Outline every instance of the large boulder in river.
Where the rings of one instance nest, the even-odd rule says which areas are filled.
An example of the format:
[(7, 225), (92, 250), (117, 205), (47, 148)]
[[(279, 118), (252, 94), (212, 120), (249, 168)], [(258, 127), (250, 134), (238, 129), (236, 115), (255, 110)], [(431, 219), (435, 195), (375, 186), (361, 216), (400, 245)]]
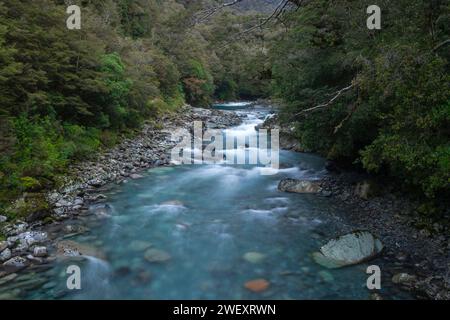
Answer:
[(317, 181), (300, 180), (292, 179), (284, 179), (279, 182), (278, 188), (280, 191), (294, 193), (317, 193), (321, 191), (320, 183)]
[(383, 247), (382, 242), (367, 231), (357, 231), (331, 240), (325, 245), (320, 248), (320, 252), (313, 253), (313, 259), (319, 264), (328, 268), (337, 268), (357, 264), (371, 259), (378, 255), (382, 251)]

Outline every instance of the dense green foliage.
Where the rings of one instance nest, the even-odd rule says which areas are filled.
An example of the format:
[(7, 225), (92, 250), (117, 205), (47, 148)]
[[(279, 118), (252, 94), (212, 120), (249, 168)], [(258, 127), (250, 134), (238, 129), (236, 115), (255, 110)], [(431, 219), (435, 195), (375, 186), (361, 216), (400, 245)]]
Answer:
[[(182, 1), (122, 0), (73, 1), (82, 8), (82, 30), (69, 30), (66, 26), (66, 2), (59, 0), (1, 0), (0, 8), (0, 205), (15, 199), (21, 192), (38, 190), (53, 185), (56, 178), (74, 160), (86, 158), (100, 148), (112, 146), (121, 136), (139, 128), (146, 119), (157, 117), (161, 114), (174, 111), (186, 101), (196, 106), (208, 106), (216, 96), (222, 99), (235, 99), (242, 93), (240, 87), (249, 96), (261, 95), (259, 84), (240, 86), (245, 80), (241, 60), (233, 54), (238, 51), (244, 57), (245, 44), (236, 42), (234, 51), (225, 52), (216, 48), (231, 25), (238, 21), (251, 18), (233, 14), (210, 25), (191, 23), (195, 12), (202, 9), (202, 4)], [(248, 74), (257, 72), (247, 66)], [(229, 61), (222, 58), (231, 54)]]
[[(122, 135), (139, 128), (144, 121), (175, 110), (185, 102), (198, 106), (209, 106), (213, 100), (251, 99), (273, 96), (283, 102), (282, 117), (286, 126), (293, 127), (305, 150), (318, 152), (345, 165), (352, 165), (395, 182), (414, 194), (446, 206), (450, 197), (450, 105), (449, 44), (441, 46), (450, 36), (450, 6), (448, 0), (378, 1), (382, 11), (382, 30), (369, 30), (366, 26), (368, 0), (340, 0), (290, 1), (302, 6), (295, 10), (288, 10), (263, 28), (253, 28), (272, 12), (279, 2), (269, 0), (263, 9), (257, 0), (244, 1), (203, 21), (194, 23), (202, 10), (223, 2), (214, 0), (191, 1), (183, 0), (117, 0), (75, 1), (82, 9), (82, 30), (68, 30), (65, 25), (67, 4), (61, 0), (0, 0), (0, 202), (13, 199), (22, 192), (35, 191), (53, 184), (54, 178), (74, 160), (83, 159), (100, 148), (114, 145)], [(322, 104), (319, 109), (303, 111)]]
[[(433, 50), (438, 44), (450, 38), (450, 2), (444, 0), (422, 1), (379, 1), (378, 5), (382, 8), (382, 30), (369, 30), (366, 26), (366, 9), (370, 1), (318, 1), (309, 2), (289, 17), (290, 28), (272, 50), (274, 83), (274, 93), (285, 101), (284, 119), (290, 122), (295, 121), (297, 135), (307, 150), (317, 151), (342, 163), (357, 163), (370, 172), (390, 177), (415, 194), (424, 194), (430, 199), (447, 202), (450, 195), (450, 53), (449, 46)], [(330, 105), (307, 112), (303, 110), (328, 102), (340, 90), (352, 84), (353, 88), (344, 92)]]

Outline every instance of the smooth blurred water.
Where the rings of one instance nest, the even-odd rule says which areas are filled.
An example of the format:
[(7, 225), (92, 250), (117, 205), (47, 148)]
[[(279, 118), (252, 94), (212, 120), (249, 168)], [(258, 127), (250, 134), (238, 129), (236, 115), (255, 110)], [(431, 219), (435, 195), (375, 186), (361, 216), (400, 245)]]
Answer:
[[(282, 168), (278, 175), (262, 176), (257, 167), (248, 165), (189, 165), (149, 169), (143, 179), (131, 181), (125, 185), (114, 186), (107, 194), (113, 217), (100, 221), (91, 217), (82, 222), (90, 226), (90, 231), (72, 239), (101, 249), (105, 258), (60, 262), (40, 275), (48, 280), (45, 284), (24, 293), (25, 298), (106, 299), (114, 298), (133, 299), (367, 299), (370, 293), (366, 287), (366, 264), (335, 270), (326, 270), (312, 261), (311, 254), (331, 237), (339, 233), (341, 221), (338, 217), (343, 208), (332, 199), (314, 195), (304, 195), (284, 193), (277, 190), (277, 183), (285, 177), (316, 179), (325, 174), (323, 158), (312, 155), (281, 151)], [(65, 288), (65, 266), (76, 263), (81, 266), (82, 274), (82, 290), (70, 292)], [(254, 126), (263, 121), (266, 111), (246, 111), (248, 117), (241, 126), (228, 130), (235, 134), (255, 134)], [(146, 242), (154, 248), (168, 253), (172, 259), (162, 263), (150, 263), (144, 258)], [(262, 278), (270, 282), (269, 289), (261, 293), (253, 293), (244, 288), (245, 281)], [(258, 263), (250, 263), (242, 257), (249, 252), (258, 252), (266, 257)], [(388, 287), (383, 294), (395, 298)]]

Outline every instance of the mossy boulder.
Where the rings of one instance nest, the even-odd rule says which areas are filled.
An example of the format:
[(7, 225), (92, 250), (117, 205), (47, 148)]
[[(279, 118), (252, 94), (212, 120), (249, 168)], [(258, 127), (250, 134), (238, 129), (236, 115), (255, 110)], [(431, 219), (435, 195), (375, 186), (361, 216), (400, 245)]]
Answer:
[(28, 222), (32, 222), (38, 220), (43, 219), (51, 215), (50, 206), (46, 198), (44, 193), (25, 193), (19, 198), (15, 202), (6, 209), (6, 213), (12, 220), (17, 219), (24, 219)]
[(40, 182), (36, 179), (32, 177), (24, 177), (20, 178), (21, 185), (24, 191), (34, 192), (38, 191), (42, 189), (42, 186)]

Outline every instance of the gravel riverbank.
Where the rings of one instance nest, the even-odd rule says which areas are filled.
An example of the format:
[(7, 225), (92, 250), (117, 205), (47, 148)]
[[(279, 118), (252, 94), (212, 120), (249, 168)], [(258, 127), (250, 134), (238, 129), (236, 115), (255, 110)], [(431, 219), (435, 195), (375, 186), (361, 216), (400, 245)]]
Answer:
[[(330, 173), (321, 181), (322, 193), (329, 197), (333, 197), (341, 201), (348, 209), (343, 219), (350, 225), (352, 229), (367, 230), (378, 236), (385, 247), (382, 257), (386, 263), (386, 272), (390, 275), (386, 278), (410, 292), (418, 298), (444, 300), (450, 299), (450, 246), (448, 229), (443, 225), (434, 222), (431, 228), (419, 228), (420, 223), (415, 210), (418, 204), (401, 194), (397, 194), (387, 188), (378, 187), (364, 175), (348, 172), (340, 173)], [(374, 187), (377, 191), (371, 194)]]

